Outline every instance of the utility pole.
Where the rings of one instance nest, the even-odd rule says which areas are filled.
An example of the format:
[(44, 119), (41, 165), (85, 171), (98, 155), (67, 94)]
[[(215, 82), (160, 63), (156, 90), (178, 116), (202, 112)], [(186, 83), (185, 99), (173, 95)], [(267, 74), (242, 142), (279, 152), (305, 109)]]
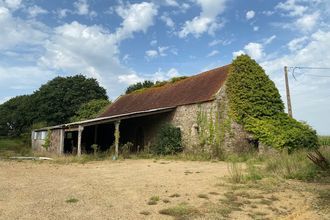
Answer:
[(288, 110), (288, 114), (291, 118), (292, 116), (292, 111), (291, 100), (289, 86), (288, 77), (288, 73), (287, 66), (284, 66), (285, 83), (286, 87), (287, 104)]

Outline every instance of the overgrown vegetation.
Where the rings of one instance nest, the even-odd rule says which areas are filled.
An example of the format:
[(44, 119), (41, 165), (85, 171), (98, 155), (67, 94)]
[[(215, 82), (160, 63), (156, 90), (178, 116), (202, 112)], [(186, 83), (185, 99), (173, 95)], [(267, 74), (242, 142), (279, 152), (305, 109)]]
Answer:
[(182, 76), (180, 77), (174, 77), (169, 80), (165, 81), (157, 81), (154, 83), (155, 82), (148, 80), (143, 81), (145, 82), (138, 82), (129, 86), (126, 90), (125, 94), (131, 94), (129, 93), (143, 91), (148, 88), (156, 87), (160, 87), (170, 83), (174, 83), (183, 79), (184, 79), (188, 78), (186, 76)]
[[(267, 177), (272, 177), (276, 178), (280, 177), (286, 179), (296, 179), (306, 181), (319, 181), (330, 182), (330, 172), (329, 168), (325, 170), (322, 169), (307, 158), (308, 150), (301, 150), (291, 153), (293, 154), (288, 154), (284, 152), (278, 154), (272, 155), (263, 155), (258, 161), (254, 158), (248, 158), (246, 168), (245, 168), (240, 164), (236, 162), (232, 162), (229, 166), (229, 178), (230, 182), (235, 183), (245, 183), (248, 181), (257, 181)], [(327, 160), (330, 160), (330, 148), (326, 147), (320, 149), (320, 150)]]
[(318, 136), (318, 139), (321, 146), (330, 146), (330, 136)]
[(318, 148), (318, 141), (316, 131), (307, 125), (297, 121), (284, 113), (284, 106), (279, 93), (273, 82), (269, 78), (261, 67), (252, 59), (246, 55), (240, 55), (233, 61), (227, 81), (227, 87), (226, 91), (228, 95), (230, 116), (237, 122), (243, 125), (245, 129), (253, 134), (254, 138), (271, 147), (282, 150), (286, 148), (289, 152), (301, 148)]
[(157, 135), (155, 143), (153, 147), (153, 152), (158, 155), (172, 155), (180, 152), (183, 150), (181, 134), (180, 128), (174, 127), (173, 125), (169, 124), (164, 124), (160, 129)]
[(74, 116), (70, 118), (71, 123), (72, 122), (86, 120), (91, 119), (96, 117), (103, 112), (108, 105), (112, 103), (109, 100), (105, 99), (95, 99), (83, 104), (82, 104), (78, 110), (79, 111), (76, 111)]
[(51, 144), (51, 132), (49, 129), (47, 132), (47, 136), (45, 137), (45, 141), (43, 145), (41, 146), (44, 148), (47, 150), (48, 150)]
[(26, 156), (31, 154), (30, 141), (30, 136), (26, 137), (23, 136), (19, 137), (12, 138), (4, 137), (0, 137), (0, 157), (8, 157), (17, 155)]

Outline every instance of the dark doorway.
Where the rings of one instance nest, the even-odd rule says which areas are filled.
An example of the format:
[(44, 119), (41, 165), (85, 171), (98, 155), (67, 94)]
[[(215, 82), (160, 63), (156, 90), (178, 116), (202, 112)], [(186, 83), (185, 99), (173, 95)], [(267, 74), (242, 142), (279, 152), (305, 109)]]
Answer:
[(144, 144), (144, 132), (142, 127), (138, 127), (136, 131), (135, 140), (135, 144), (133, 149), (132, 150), (133, 152), (137, 152), (141, 150), (143, 150)]
[(67, 154), (75, 154), (77, 152), (78, 138), (78, 131), (68, 131), (70, 132), (65, 132), (64, 145), (64, 153)]

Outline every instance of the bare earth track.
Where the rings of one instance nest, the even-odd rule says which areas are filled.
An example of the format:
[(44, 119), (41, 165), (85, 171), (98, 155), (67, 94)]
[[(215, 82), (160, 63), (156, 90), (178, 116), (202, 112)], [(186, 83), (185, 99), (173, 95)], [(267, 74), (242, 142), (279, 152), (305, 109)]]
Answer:
[[(59, 164), (48, 162), (41, 162), (25, 161), (21, 162), (11, 161), (0, 161), (0, 219), (146, 219), (173, 219), (173, 217), (159, 214), (159, 210), (185, 202), (203, 212), (204, 207), (214, 203), (219, 203), (219, 199), (223, 198), (224, 193), (231, 191), (235, 193), (240, 191), (221, 182), (228, 173), (227, 164), (223, 162), (213, 163), (209, 162), (134, 160), (126, 160), (124, 161), (108, 161), (92, 162), (85, 164)], [(221, 219), (225, 218), (236, 219), (249, 219), (258, 218), (257, 214), (263, 212), (261, 217), (271, 219), (275, 218), (292, 219), (325, 219), (329, 217), (312, 209), (313, 194), (307, 192), (292, 191), (275, 192), (252, 198), (252, 194), (257, 195), (262, 192), (249, 190), (250, 202), (245, 202), (240, 211), (236, 210), (225, 216), (207, 212), (193, 218), (204, 219)], [(154, 205), (147, 204), (151, 196), (159, 196), (160, 200)], [(262, 204), (262, 198), (267, 199), (276, 198), (274, 201)], [(200, 194), (204, 194), (208, 198), (201, 198)], [(144, 210), (148, 215), (140, 214)], [(168, 200), (168, 203), (163, 202), (164, 198)], [(176, 193), (178, 197), (170, 196)]]

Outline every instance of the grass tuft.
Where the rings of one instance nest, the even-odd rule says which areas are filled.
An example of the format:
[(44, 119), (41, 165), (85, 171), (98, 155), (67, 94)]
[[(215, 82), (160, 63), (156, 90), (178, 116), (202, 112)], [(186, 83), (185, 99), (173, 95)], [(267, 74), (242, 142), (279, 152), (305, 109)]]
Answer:
[(75, 198), (71, 198), (69, 199), (68, 199), (64, 202), (69, 203), (77, 203), (79, 200)]
[(156, 205), (159, 200), (160, 200), (159, 196), (152, 196), (147, 203), (149, 205)]
[(176, 218), (177, 219), (189, 219), (193, 217), (194, 216), (200, 215), (200, 212), (195, 208), (191, 206), (186, 203), (181, 203), (175, 206), (160, 210), (159, 213), (164, 215), (168, 215)]
[(139, 213), (146, 216), (152, 214), (148, 211), (142, 211)]

